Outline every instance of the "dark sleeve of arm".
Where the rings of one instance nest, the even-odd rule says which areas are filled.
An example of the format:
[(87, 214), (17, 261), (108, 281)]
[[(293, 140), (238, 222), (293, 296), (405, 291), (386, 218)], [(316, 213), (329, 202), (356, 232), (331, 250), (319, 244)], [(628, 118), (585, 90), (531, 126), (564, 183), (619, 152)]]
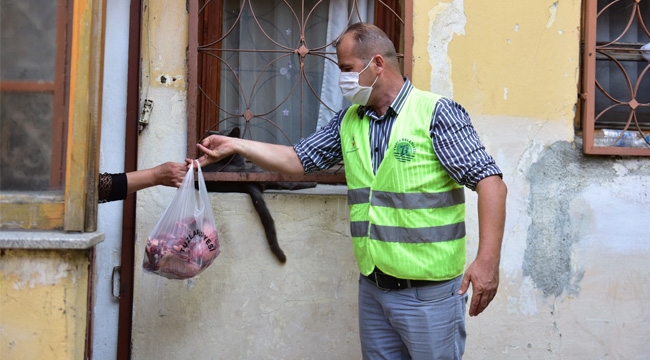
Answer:
[(342, 159), (342, 152), (340, 142), (340, 128), (342, 119), (346, 111), (340, 111), (329, 123), (311, 135), (306, 138), (301, 139), (294, 147), (295, 150), (305, 170), (305, 174), (311, 173), (315, 171), (328, 169), (340, 162)]
[(469, 115), (461, 105), (447, 98), (442, 98), (438, 102), (434, 111), (431, 128), (431, 133), (434, 149), (441, 163), (448, 173), (456, 182), (474, 191), (479, 181), (489, 176), (497, 175), (502, 177), (502, 173), (491, 156), (487, 153), (471, 123)]
[(99, 179), (98, 191), (99, 195), (99, 203), (102, 203), (120, 200), (124, 200), (127, 195), (127, 178), (125, 173), (112, 174), (106, 173), (101, 173)]

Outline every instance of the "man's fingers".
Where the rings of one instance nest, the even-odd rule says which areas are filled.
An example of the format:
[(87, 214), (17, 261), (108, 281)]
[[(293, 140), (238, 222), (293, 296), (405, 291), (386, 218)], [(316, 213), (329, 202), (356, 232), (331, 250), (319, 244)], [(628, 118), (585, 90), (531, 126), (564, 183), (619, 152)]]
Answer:
[(198, 149), (204, 153), (208, 153), (210, 150), (207, 148), (201, 143), (197, 143), (197, 145), (196, 145)]
[(486, 292), (482, 291), (476, 291), (472, 296), (469, 313), (470, 316), (476, 316), (483, 312), (494, 298), (497, 292), (491, 291)]
[(469, 315), (471, 316), (475, 316), (479, 314), (485, 309), (486, 305), (481, 304), (484, 302), (483, 295), (479, 294), (473, 294), (470, 306)]
[(462, 295), (468, 290), (470, 282), (470, 277), (466, 272), (465, 274), (460, 287), (458, 291), (458, 295)]

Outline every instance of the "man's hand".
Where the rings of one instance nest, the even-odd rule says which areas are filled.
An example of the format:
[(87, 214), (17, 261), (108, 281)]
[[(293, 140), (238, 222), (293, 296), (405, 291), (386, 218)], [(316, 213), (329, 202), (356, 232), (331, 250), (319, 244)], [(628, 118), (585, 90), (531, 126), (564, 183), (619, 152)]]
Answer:
[(470, 316), (476, 316), (483, 312), (496, 295), (499, 282), (499, 262), (493, 263), (490, 261), (482, 261), (477, 258), (468, 268), (464, 275), (462, 283), (458, 293), (462, 296), (468, 289), (471, 282), (473, 293), (470, 304), (469, 313)]
[(499, 268), (501, 247), (505, 224), (507, 188), (500, 176), (489, 176), (479, 181), (476, 187), (476, 191), (478, 195), (479, 245), (476, 258), (466, 271), (458, 294), (465, 294), (471, 282), (473, 291), (469, 312), (470, 317), (482, 313), (496, 295), (499, 282)]
[(238, 154), (255, 164), (268, 171), (291, 175), (300, 175), (304, 174), (304, 168), (293, 147), (294, 146), (281, 145), (219, 135), (210, 135), (196, 145), (199, 150), (205, 154), (197, 159), (202, 167), (218, 161), (226, 157), (234, 154)]
[(225, 157), (234, 154), (234, 141), (238, 139), (220, 135), (210, 135), (195, 146), (204, 154), (197, 159), (202, 167), (218, 161)]

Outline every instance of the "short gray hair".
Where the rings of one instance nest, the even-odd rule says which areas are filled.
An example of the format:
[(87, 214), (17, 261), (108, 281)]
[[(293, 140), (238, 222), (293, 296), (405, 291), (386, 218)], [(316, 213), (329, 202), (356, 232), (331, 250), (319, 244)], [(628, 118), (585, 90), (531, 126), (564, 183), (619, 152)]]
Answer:
[(343, 34), (337, 41), (335, 45), (337, 47), (342, 37), (348, 35), (352, 36), (356, 45), (355, 48), (356, 55), (361, 59), (368, 61), (376, 54), (380, 54), (389, 62), (397, 63), (397, 56), (394, 44), (383, 30), (372, 24), (360, 22), (358, 22), (349, 26)]

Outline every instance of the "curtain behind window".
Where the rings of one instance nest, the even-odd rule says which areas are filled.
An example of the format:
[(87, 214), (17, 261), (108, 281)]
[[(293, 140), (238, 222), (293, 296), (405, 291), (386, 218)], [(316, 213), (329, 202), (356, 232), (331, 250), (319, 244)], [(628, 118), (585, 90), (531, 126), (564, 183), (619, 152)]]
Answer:
[[(317, 128), (326, 124), (336, 112), (349, 104), (342, 98), (338, 85), (338, 70), (333, 43), (350, 23), (372, 19), (373, 7), (368, 1), (340, 0), (323, 1), (311, 0), (300, 0), (276, 1), (248, 1), (228, 0), (224, 2), (222, 53), (219, 129), (227, 129), (238, 126), (245, 130), (244, 136), (255, 140), (288, 145), (314, 132)], [(310, 50), (301, 57), (301, 48)], [(245, 119), (249, 119), (249, 128)]]

